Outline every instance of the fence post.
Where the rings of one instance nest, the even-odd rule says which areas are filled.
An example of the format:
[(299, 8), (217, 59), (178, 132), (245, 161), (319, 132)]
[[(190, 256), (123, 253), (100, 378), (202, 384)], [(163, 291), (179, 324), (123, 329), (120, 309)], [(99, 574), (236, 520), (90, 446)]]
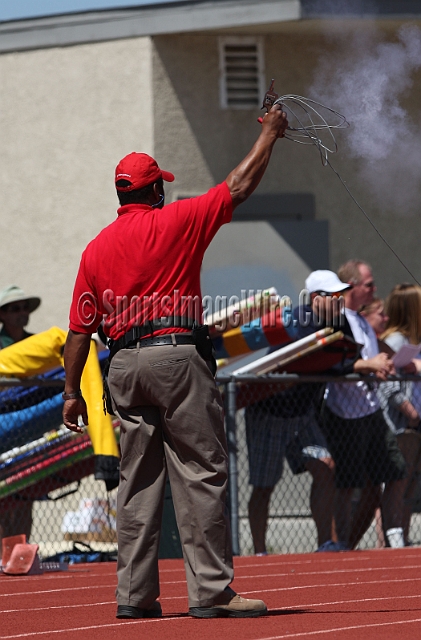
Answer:
[(231, 529), (233, 554), (240, 555), (239, 534), (239, 517), (238, 494), (238, 480), (237, 457), (236, 424), (236, 384), (233, 379), (226, 384), (225, 400), (226, 412), (226, 428), (228, 447), (229, 500), (230, 506)]

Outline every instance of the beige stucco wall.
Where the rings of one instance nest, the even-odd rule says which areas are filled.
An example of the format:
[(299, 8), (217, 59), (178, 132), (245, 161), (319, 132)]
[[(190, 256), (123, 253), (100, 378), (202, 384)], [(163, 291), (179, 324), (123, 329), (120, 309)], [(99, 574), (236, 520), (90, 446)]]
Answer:
[(118, 205), (113, 184), (114, 167), (122, 156), (140, 147), (153, 154), (153, 108), (151, 90), (151, 43), (148, 37), (97, 44), (0, 55), (0, 131), (1, 237), (2, 241), (0, 287), (15, 282), (29, 294), (42, 296), (42, 306), (33, 314), (29, 328), (37, 332), (55, 324), (66, 328), (72, 289), (82, 250), (101, 228), (113, 220)]
[[(219, 96), (219, 70), (218, 37), (214, 35), (172, 35), (154, 38), (155, 51), (154, 68), (155, 94), (163, 92), (163, 101), (157, 101), (155, 142), (157, 153), (165, 154), (171, 162), (178, 179), (171, 193), (200, 192), (225, 178), (228, 174), (250, 149), (259, 132), (259, 126), (256, 120), (260, 112), (245, 110), (221, 110)], [(168, 108), (169, 103), (175, 103), (175, 114)]]

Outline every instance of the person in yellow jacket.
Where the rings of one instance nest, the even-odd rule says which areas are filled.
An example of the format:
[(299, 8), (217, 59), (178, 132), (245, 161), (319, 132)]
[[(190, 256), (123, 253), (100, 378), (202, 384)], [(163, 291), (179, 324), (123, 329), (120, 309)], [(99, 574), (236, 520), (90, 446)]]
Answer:
[[(26, 295), (22, 289), (15, 285), (10, 285), (0, 291), (0, 321), (2, 325), (0, 332), (0, 349), (6, 348), (32, 335), (25, 328), (29, 322), (30, 314), (38, 308), (41, 303), (41, 298)], [(16, 504), (2, 508), (0, 500), (0, 542), (3, 537), (21, 534), (25, 534), (28, 541), (30, 537), (32, 525), (32, 500), (16, 500)]]

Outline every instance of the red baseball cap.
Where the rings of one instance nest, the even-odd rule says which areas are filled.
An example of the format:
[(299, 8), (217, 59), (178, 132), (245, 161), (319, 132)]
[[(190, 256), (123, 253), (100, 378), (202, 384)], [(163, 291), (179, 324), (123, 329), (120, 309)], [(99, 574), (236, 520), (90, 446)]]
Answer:
[[(140, 189), (155, 182), (161, 178), (168, 182), (174, 182), (174, 174), (161, 170), (155, 160), (149, 155), (142, 153), (132, 152), (123, 158), (116, 167), (115, 174), (115, 181), (117, 191), (125, 192)], [(118, 186), (117, 183), (120, 179), (130, 182), (130, 185), (122, 186)]]

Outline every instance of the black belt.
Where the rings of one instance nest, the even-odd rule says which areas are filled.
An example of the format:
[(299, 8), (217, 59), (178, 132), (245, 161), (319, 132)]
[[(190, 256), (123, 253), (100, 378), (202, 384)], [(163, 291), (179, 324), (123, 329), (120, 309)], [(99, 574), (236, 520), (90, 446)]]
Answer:
[[(135, 347), (139, 341), (145, 342), (145, 336), (152, 336), (147, 340), (156, 340), (153, 337), (154, 332), (165, 329), (178, 327), (191, 330), (195, 322), (189, 318), (178, 316), (168, 316), (149, 321), (142, 325), (133, 327), (121, 337), (115, 341), (111, 340), (108, 341), (108, 346), (110, 350), (110, 359), (121, 349), (131, 347)], [(156, 344), (174, 344), (171, 338), (170, 341), (157, 343), (151, 342), (148, 346)], [(191, 342), (184, 342), (184, 344), (193, 344), (192, 340)], [(191, 341), (191, 334), (189, 334), (190, 338)]]
[(172, 346), (187, 344), (194, 344), (192, 338), (191, 333), (181, 333), (179, 334), (170, 334), (158, 336), (156, 337), (144, 338), (128, 345), (125, 348), (133, 349), (139, 347), (146, 347), (164, 345), (174, 345)]

